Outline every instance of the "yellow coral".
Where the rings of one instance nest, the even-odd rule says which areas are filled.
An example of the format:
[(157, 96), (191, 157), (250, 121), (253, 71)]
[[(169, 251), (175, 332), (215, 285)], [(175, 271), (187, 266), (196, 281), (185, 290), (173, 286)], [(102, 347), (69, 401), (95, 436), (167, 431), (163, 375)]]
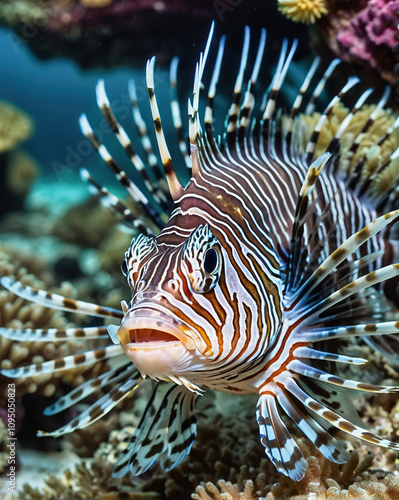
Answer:
[(313, 24), (324, 15), (328, 13), (325, 2), (324, 0), (278, 0), (278, 9), (288, 18), (295, 22), (300, 22), (308, 24)]
[[(351, 174), (358, 163), (365, 156), (366, 160), (361, 172), (361, 181), (371, 180), (371, 186), (369, 190), (370, 197), (380, 198), (392, 184), (399, 174), (399, 159), (393, 160), (391, 164), (381, 172), (377, 174), (377, 170), (399, 145), (399, 139), (393, 132), (381, 145), (378, 141), (394, 123), (395, 117), (390, 109), (380, 110), (379, 114), (363, 135), (361, 131), (368, 121), (372, 112), (376, 109), (376, 105), (364, 105), (354, 116), (341, 138), (339, 169), (343, 172)], [(315, 157), (320, 156), (326, 149), (350, 110), (340, 102), (332, 110), (322, 128), (315, 148)], [(300, 127), (302, 136), (303, 146), (307, 143), (320, 117), (320, 113), (316, 112), (309, 115), (300, 115)], [(359, 145), (354, 154), (351, 148), (353, 138), (358, 136), (360, 137)]]
[(113, 4), (113, 0), (79, 0), (80, 5), (81, 5), (88, 8), (101, 8), (106, 7)]
[(11, 104), (5, 101), (0, 101), (0, 153), (2, 153), (13, 150), (22, 142), (26, 141), (33, 134), (33, 123), (30, 117), (25, 113)]

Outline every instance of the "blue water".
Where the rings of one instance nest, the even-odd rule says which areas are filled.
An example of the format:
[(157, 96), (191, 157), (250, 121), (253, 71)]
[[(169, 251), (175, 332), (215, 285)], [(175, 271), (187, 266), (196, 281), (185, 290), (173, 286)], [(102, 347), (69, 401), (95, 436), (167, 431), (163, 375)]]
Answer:
[[(28, 113), (35, 121), (35, 135), (22, 146), (38, 161), (47, 179), (52, 180), (79, 182), (79, 168), (86, 167), (100, 181), (109, 186), (112, 176), (102, 162), (80, 130), (78, 120), (82, 112), (86, 113), (92, 127), (98, 134), (111, 153), (132, 178), (137, 182), (137, 177), (123, 151), (106, 125), (103, 117), (96, 104), (95, 88), (100, 77), (105, 80), (106, 90), (116, 116), (131, 138), (136, 151), (144, 158), (132, 119), (128, 93), (128, 80), (134, 78), (136, 85), (140, 107), (153, 139), (154, 134), (145, 80), (145, 69), (95, 69), (83, 71), (75, 62), (65, 58), (55, 58), (45, 61), (38, 59), (24, 42), (9, 29), (0, 28), (0, 99), (9, 101)], [(171, 122), (169, 103), (168, 71), (164, 68), (156, 67), (155, 76), (156, 93), (171, 153), (178, 171), (185, 168), (178, 150), (176, 138)], [(296, 93), (297, 83), (307, 70), (293, 62), (283, 92), (290, 94), (290, 80), (295, 82), (293, 94), (288, 96), (291, 101)], [(223, 92), (219, 89), (215, 113), (220, 112), (217, 123), (222, 124), (226, 112), (230, 105), (229, 96), (232, 88), (228, 88), (223, 101)], [(193, 68), (200, 48), (193, 47)], [(268, 58), (265, 70), (271, 72), (273, 65)], [(192, 85), (188, 78), (183, 78), (187, 91)], [(227, 87), (233, 86), (233, 79), (227, 78)], [(186, 109), (185, 100), (181, 99), (183, 114)]]
[[(22, 146), (39, 162), (47, 177), (68, 180), (77, 179), (79, 167), (97, 168), (97, 176), (102, 177), (106, 169), (81, 133), (77, 120), (82, 112), (86, 113), (93, 128), (105, 136), (105, 142), (113, 154), (119, 159), (121, 153), (115, 141), (104, 124), (104, 120), (97, 106), (95, 96), (95, 87), (99, 78), (104, 78), (108, 96), (115, 109), (116, 116), (131, 135), (135, 135), (128, 102), (127, 84), (129, 79), (134, 78), (138, 89), (138, 97), (141, 102), (146, 121), (150, 119), (147, 94), (145, 85), (144, 70), (123, 69), (82, 71), (72, 60), (61, 58), (42, 61), (35, 57), (26, 45), (10, 29), (0, 28), (0, 99), (11, 102), (29, 114), (35, 122), (35, 135)], [(157, 70), (156, 81), (159, 85), (157, 92), (160, 101), (168, 102), (165, 98), (167, 73), (163, 70)]]

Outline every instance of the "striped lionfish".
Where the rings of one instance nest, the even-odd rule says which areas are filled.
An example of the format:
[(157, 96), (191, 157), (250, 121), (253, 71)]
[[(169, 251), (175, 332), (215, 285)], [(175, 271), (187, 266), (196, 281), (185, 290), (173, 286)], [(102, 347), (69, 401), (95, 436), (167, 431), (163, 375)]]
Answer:
[[(372, 196), (370, 179), (361, 177), (364, 157), (350, 173), (339, 170), (341, 137), (372, 91), (362, 93), (321, 156), (316, 157), (315, 147), (323, 125), (337, 103), (360, 81), (352, 76), (323, 111), (305, 147), (298, 113), (313, 114), (326, 84), (340, 61), (334, 60), (316, 82), (320, 58), (316, 58), (304, 78), (289, 112), (284, 114), (276, 103), (298, 44), (284, 41), (269, 89), (257, 100), (258, 79), (265, 50), (266, 32), (262, 31), (253, 65), (249, 68), (250, 30), (246, 27), (240, 63), (222, 137), (213, 132), (213, 108), (224, 55), (225, 37), (220, 38), (208, 89), (204, 118), (200, 120), (200, 95), (214, 27), (196, 66), (192, 97), (188, 104), (189, 148), (186, 142), (177, 95), (177, 59), (172, 62), (170, 76), (172, 119), (182, 154), (191, 178), (184, 187), (177, 177), (164, 134), (154, 87), (154, 58), (147, 63), (146, 74), (149, 98), (162, 167), (157, 159), (137, 101), (135, 84), (129, 83), (134, 121), (147, 159), (146, 163), (137, 155), (122, 125), (116, 119), (101, 80), (97, 85), (97, 102), (108, 124), (146, 185), (140, 191), (100, 142), (84, 114), (80, 119), (81, 129), (96, 151), (159, 231), (157, 236), (124, 204), (83, 169), (82, 176), (116, 215), (136, 231), (121, 268), (133, 293), (130, 302), (122, 301), (120, 311), (26, 287), (4, 276), (1, 285), (20, 296), (49, 307), (121, 320), (120, 325), (107, 327), (113, 343), (81, 354), (1, 372), (8, 377), (26, 377), (109, 360), (109, 371), (87, 381), (44, 410), (46, 415), (55, 415), (101, 389), (101, 397), (67, 425), (54, 432), (40, 434), (58, 436), (92, 424), (134, 392), (147, 376), (157, 382), (132, 439), (114, 467), (113, 475), (141, 474), (157, 461), (166, 471), (176, 467), (189, 453), (196, 435), (195, 399), (207, 388), (234, 394), (259, 394), (256, 412), (261, 442), (269, 459), (279, 471), (297, 481), (305, 475), (306, 461), (281, 416), (284, 412), (330, 461), (340, 464), (348, 461), (349, 453), (336, 434), (337, 429), (372, 444), (399, 450), (399, 445), (366, 430), (353, 405), (349, 389), (384, 394), (398, 391), (399, 387), (379, 386), (344, 378), (327, 371), (333, 363), (363, 365), (367, 360), (329, 351), (336, 340), (361, 337), (394, 360), (399, 324), (391, 319), (395, 308), (387, 298), (386, 288), (394, 289), (399, 270), (396, 241), (390, 224), (399, 217), (397, 182), (378, 198)], [(62, 330), (2, 330), (2, 335), (20, 341), (55, 341), (78, 337), (84, 340), (107, 338), (106, 326)], [(356, 153), (361, 138), (383, 110), (390, 94), (386, 90), (359, 134), (353, 137), (349, 152)], [(377, 173), (384, 171), (399, 154), (397, 149), (380, 165)], [(399, 124), (399, 118), (378, 142), (382, 144)]]

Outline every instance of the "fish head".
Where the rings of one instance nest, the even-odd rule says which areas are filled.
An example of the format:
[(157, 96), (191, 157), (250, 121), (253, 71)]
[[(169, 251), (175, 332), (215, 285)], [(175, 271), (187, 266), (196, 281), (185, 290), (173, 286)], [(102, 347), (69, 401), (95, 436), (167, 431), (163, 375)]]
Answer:
[(218, 339), (217, 322), (212, 306), (217, 300), (217, 290), (225, 265), (224, 251), (218, 239), (212, 232), (208, 224), (201, 224), (188, 232), (188, 236), (172, 243), (166, 237), (152, 237), (141, 235), (133, 240), (130, 248), (126, 253), (122, 269), (132, 290), (132, 298), (117, 333), (123, 350), (143, 375), (147, 375), (157, 380), (175, 381), (186, 373), (203, 367), (214, 356), (216, 345), (212, 338)]

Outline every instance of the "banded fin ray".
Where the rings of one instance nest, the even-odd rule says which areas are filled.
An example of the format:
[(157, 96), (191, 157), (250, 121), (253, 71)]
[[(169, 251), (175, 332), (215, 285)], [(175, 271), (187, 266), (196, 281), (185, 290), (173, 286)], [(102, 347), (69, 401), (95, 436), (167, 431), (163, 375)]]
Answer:
[(314, 288), (320, 284), (326, 277), (330, 275), (333, 270), (346, 259), (365, 242), (382, 230), (389, 224), (399, 216), (399, 210), (395, 210), (384, 215), (376, 219), (362, 229), (351, 236), (328, 257), (313, 273), (308, 280), (301, 284), (295, 295), (296, 299), (300, 297), (303, 300), (310, 295)]
[(90, 124), (86, 115), (82, 114), (79, 119), (80, 128), (83, 134), (91, 143), (93, 147), (107, 166), (114, 174), (119, 183), (124, 187), (134, 201), (140, 206), (143, 211), (153, 222), (157, 226), (161, 229), (165, 226), (165, 223), (157, 212), (153, 205), (154, 200), (149, 200), (128, 176), (111, 155), (105, 146), (95, 134)]
[(3, 327), (0, 327), (0, 336), (12, 340), (24, 342), (55, 342), (73, 339), (78, 340), (84, 340), (105, 339), (109, 338), (107, 331), (107, 327), (94, 327), (74, 328), (58, 329), (54, 328), (44, 329), (32, 329), (28, 328), (23, 330)]
[(124, 317), (121, 311), (112, 308), (72, 299), (64, 297), (58, 294), (48, 292), (29, 286), (23, 286), (19, 281), (15, 281), (7, 276), (0, 277), (0, 284), (11, 292), (26, 300), (43, 305), (52, 309), (57, 309), (82, 314), (99, 317), (111, 317), (120, 319)]
[(363, 428), (353, 423), (313, 398), (299, 386), (295, 379), (290, 377), (285, 382), (285, 386), (288, 392), (289, 392), (304, 405), (318, 415), (328, 423), (343, 431), (369, 443), (399, 451), (399, 444), (378, 436)]
[(184, 133), (180, 109), (177, 92), (177, 70), (179, 61), (179, 57), (174, 57), (171, 62), (170, 69), (170, 102), (173, 124), (176, 134), (180, 151), (189, 173), (191, 173), (192, 163), (188, 150)]
[(139, 386), (143, 380), (136, 370), (136, 378), (129, 377), (119, 385), (115, 387), (79, 415), (64, 426), (52, 432), (39, 431), (37, 436), (50, 436), (57, 437), (71, 432), (75, 430), (85, 428), (98, 420), (104, 416), (123, 400), (131, 395)]
[(399, 322), (395, 321), (385, 321), (387, 322), (373, 323), (368, 323), (344, 326), (316, 327), (308, 330), (308, 331), (302, 333), (307, 342), (315, 342), (341, 338), (355, 336), (379, 336), (393, 334), (399, 334)]
[(90, 184), (90, 188), (94, 193), (95, 195), (99, 195), (101, 203), (119, 220), (124, 223), (129, 227), (131, 227), (141, 233), (151, 236), (153, 235), (152, 231), (147, 226), (139, 217), (135, 216), (131, 210), (106, 188), (97, 182), (89, 173), (86, 169), (82, 168), (80, 172), (81, 177), (84, 182), (88, 182)]
[(256, 415), (259, 426), (260, 436), (261, 443), (264, 445), (266, 454), (277, 470), (297, 481), (303, 477), (307, 465), (302, 453), (287, 429), (279, 414), (276, 402), (275, 395), (270, 392), (264, 391), (260, 396), (256, 411)]
[(163, 191), (151, 178), (149, 173), (152, 169), (147, 169), (140, 157), (134, 150), (131, 141), (123, 128), (114, 115), (113, 111), (105, 90), (104, 80), (99, 80), (96, 89), (96, 94), (98, 106), (109, 126), (126, 153), (128, 157), (141, 177), (153, 200), (162, 208), (164, 217), (170, 212), (171, 205), (170, 202), (170, 197), (168, 200)]
[(361, 365), (365, 364), (369, 361), (366, 359), (355, 357), (342, 355), (342, 354), (329, 353), (324, 351), (319, 351), (312, 348), (306, 347), (300, 347), (295, 350), (295, 354), (297, 359), (309, 359), (331, 361), (350, 364)]
[(88, 351), (84, 353), (71, 355), (37, 364), (33, 364), (21, 367), (10, 369), (4, 369), (0, 371), (1, 374), (7, 377), (13, 378), (28, 377), (40, 374), (51, 373), (68, 370), (73, 368), (85, 366), (101, 361), (119, 356), (124, 356), (119, 345), (110, 345)]
[(345, 388), (350, 389), (374, 393), (394, 393), (399, 392), (399, 386), (384, 386), (366, 383), (348, 379), (345, 379), (336, 375), (333, 375), (322, 370), (309, 365), (298, 360), (294, 360), (288, 364), (287, 368), (292, 372), (305, 377), (312, 378), (323, 381), (325, 383)]
[(128, 360), (123, 365), (111, 370), (110, 370), (95, 378), (88, 380), (57, 400), (55, 403), (45, 408), (43, 412), (44, 415), (54, 415), (76, 404), (88, 396), (108, 385), (114, 384), (128, 377), (132, 377), (138, 379), (138, 373), (136, 368)]
[(277, 394), (279, 403), (287, 415), (291, 418), (306, 437), (315, 445), (327, 459), (335, 463), (341, 464), (347, 462), (349, 458), (349, 453), (345, 448), (343, 443), (340, 442), (326, 430), (317, 419), (311, 417), (305, 407), (301, 407), (295, 402), (286, 393), (284, 386), (280, 385)]
[(165, 471), (175, 468), (189, 453), (196, 435), (196, 418), (194, 412), (194, 402), (196, 398), (195, 394), (183, 387), (163, 382), (158, 382), (155, 388), (138, 426), (127, 447), (115, 465), (113, 472), (113, 477), (123, 477), (129, 470), (132, 475), (138, 475), (149, 469), (158, 460)]

